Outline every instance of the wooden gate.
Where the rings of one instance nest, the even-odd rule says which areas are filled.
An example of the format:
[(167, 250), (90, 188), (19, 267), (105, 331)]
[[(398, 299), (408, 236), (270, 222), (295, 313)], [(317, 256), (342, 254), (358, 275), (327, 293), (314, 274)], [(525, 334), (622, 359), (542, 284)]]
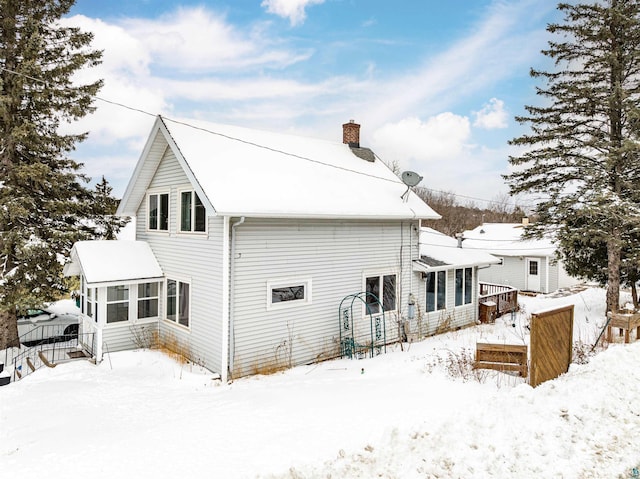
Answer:
[(572, 358), (574, 304), (565, 307), (539, 313), (532, 313), (530, 326), (531, 330), (530, 355), (531, 360), (530, 367), (530, 384), (533, 388), (545, 381), (555, 378), (568, 371)]

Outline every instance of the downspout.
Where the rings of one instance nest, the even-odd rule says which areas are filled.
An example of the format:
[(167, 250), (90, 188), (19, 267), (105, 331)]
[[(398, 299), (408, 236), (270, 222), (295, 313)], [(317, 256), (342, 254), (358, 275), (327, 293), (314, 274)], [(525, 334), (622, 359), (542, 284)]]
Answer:
[(236, 248), (236, 228), (245, 222), (245, 218), (243, 215), (239, 220), (231, 226), (230, 270), (229, 279), (229, 319), (229, 328), (228, 332), (229, 336), (228, 369), (231, 373), (234, 368), (235, 344), (234, 317), (235, 303), (234, 299), (235, 295), (235, 270)]
[(222, 288), (221, 317), (222, 321), (221, 340), (221, 350), (220, 379), (224, 385), (228, 380), (228, 371), (229, 367), (228, 363), (229, 353), (229, 308), (230, 282), (229, 278), (230, 258), (230, 216), (223, 216), (222, 255)]

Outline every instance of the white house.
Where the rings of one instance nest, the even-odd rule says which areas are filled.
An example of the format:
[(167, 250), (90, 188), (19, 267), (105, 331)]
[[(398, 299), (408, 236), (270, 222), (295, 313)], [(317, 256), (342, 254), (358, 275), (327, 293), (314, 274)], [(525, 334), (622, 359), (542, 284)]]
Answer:
[(66, 274), (81, 275), (84, 329), (95, 331), (100, 345), (111, 351), (133, 348), (155, 336), (225, 379), (334, 357), (341, 353), (339, 304), (348, 295), (365, 292), (363, 304), (355, 308), (354, 322), (363, 321), (367, 313), (383, 317), (387, 343), (399, 337), (398, 324), (407, 317), (409, 295), (424, 297), (424, 282), (411, 265), (419, 256), (419, 220), (440, 217), (397, 178), (370, 150), (359, 146), (359, 125), (352, 122), (343, 125), (343, 143), (327, 141), (189, 120), (185, 123), (157, 117), (117, 213), (136, 217), (136, 241), (76, 243)]
[(481, 270), (499, 262), (493, 255), (480, 251), (473, 251), (461, 248), (456, 239), (430, 228), (422, 227), (420, 231), (420, 257), (414, 261), (414, 270), (420, 272), (424, 282), (419, 294), (420, 315), (422, 323), (415, 326), (422, 334), (431, 334), (439, 330), (462, 327), (474, 323), (478, 320), (479, 274)]
[(472, 230), (464, 231), (463, 236), (463, 249), (487, 252), (499, 258), (499, 263), (479, 272), (480, 280), (484, 282), (508, 285), (520, 290), (547, 293), (576, 284), (581, 280), (572, 277), (567, 274), (560, 261), (555, 257), (556, 247), (550, 238), (523, 240), (522, 235), (527, 222), (521, 223), (484, 223)]

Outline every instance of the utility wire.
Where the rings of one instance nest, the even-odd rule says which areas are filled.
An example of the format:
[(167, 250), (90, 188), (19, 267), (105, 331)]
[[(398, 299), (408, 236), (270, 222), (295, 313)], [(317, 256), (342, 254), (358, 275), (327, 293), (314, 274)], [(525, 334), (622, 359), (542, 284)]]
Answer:
[[(394, 179), (386, 178), (336, 165), (330, 164), (303, 156), (238, 138), (218, 132), (160, 115), (122, 103), (104, 98), (97, 95), (93, 95), (94, 99), (105, 103), (150, 116), (155, 117), (159, 116), (164, 119), (172, 122), (196, 129), (234, 141), (293, 157), (310, 162), (333, 168), (376, 179), (399, 184), (405, 184), (398, 179)], [(490, 200), (453, 193), (424, 187), (419, 187), (425, 190), (436, 193), (445, 194), (450, 194), (456, 197), (461, 198), (503, 205), (505, 203), (494, 200)], [(0, 66), (0, 70), (14, 75), (22, 77), (41, 84), (45, 86), (50, 87), (49, 83), (44, 80)], [(75, 89), (67, 87), (60, 87), (54, 87), (66, 91), (74, 91)], [(514, 207), (533, 206), (531, 205), (521, 205), (515, 204), (506, 204)], [(389, 165), (380, 157), (374, 153), (379, 160), (386, 165)]]

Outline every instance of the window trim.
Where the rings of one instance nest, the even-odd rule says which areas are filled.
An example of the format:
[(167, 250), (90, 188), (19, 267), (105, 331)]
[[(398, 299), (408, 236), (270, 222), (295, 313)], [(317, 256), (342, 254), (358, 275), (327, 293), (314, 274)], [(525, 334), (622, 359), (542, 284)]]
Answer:
[[(163, 190), (153, 191), (147, 191), (147, 209), (146, 230), (150, 232), (163, 233), (168, 233), (170, 229), (171, 211), (171, 197), (170, 192)], [(157, 228), (151, 228), (151, 199), (152, 195), (158, 197), (158, 207)], [(167, 196), (167, 201), (166, 222), (167, 226), (166, 229), (160, 229), (161, 207), (160, 197), (165, 195)]]
[[(266, 310), (292, 308), (312, 304), (312, 279), (308, 277), (298, 277), (296, 278), (289, 278), (273, 280), (267, 280), (266, 287)], [(304, 286), (305, 295), (304, 298), (294, 300), (278, 302), (272, 302), (272, 290), (274, 289), (298, 286)]]
[[(373, 315), (379, 315), (383, 313), (399, 313), (399, 309), (400, 303), (398, 298), (399, 274), (396, 270), (384, 270), (380, 272), (365, 272), (362, 277), (362, 291), (367, 292), (367, 279), (377, 277), (382, 285), (382, 293), (379, 298), (382, 307), (382, 311), (372, 312)], [(395, 276), (394, 301), (394, 308), (386, 310), (384, 306), (384, 276)], [(365, 298), (365, 302), (363, 305), (363, 314), (367, 314), (367, 309), (366, 294)]]
[[(106, 312), (104, 321), (106, 326), (110, 326), (116, 324), (125, 324), (130, 322), (131, 318), (131, 285), (127, 283), (128, 284), (116, 284), (111, 286), (107, 286), (105, 290), (105, 310)], [(109, 305), (114, 304), (127, 304), (127, 320), (109, 321)], [(126, 287), (127, 294), (127, 298), (123, 300), (117, 300), (109, 301), (109, 288), (117, 288), (120, 287)]]
[[(445, 311), (447, 308), (447, 296), (448, 270), (439, 270), (437, 271), (431, 271), (426, 273), (425, 280), (425, 313), (431, 313), (441, 311)], [(434, 283), (434, 309), (430, 310), (428, 308), (428, 304), (427, 297), (428, 293), (427, 289), (428, 281), (428, 277), (433, 273)], [(444, 277), (444, 281), (443, 285), (444, 293), (443, 303), (442, 307), (438, 307), (439, 305), (440, 288), (438, 287), (440, 274)]]
[[(185, 330), (191, 330), (193, 316), (192, 301), (192, 283), (191, 279), (179, 275), (167, 274), (163, 283), (164, 288), (162, 293), (163, 303), (162, 319), (175, 327)], [(188, 285), (188, 297), (187, 301), (188, 313), (187, 319), (188, 323), (187, 325), (181, 324), (179, 320), (180, 291), (180, 283)], [(168, 318), (168, 295), (169, 289), (168, 284), (170, 280), (176, 282), (176, 320)]]
[[(454, 305), (457, 307), (472, 305), (474, 302), (473, 294), (475, 281), (473, 267), (465, 267), (461, 268), (455, 268), (454, 273)], [(462, 271), (461, 280), (462, 284), (460, 290), (461, 301), (458, 303), (458, 271)], [(467, 271), (471, 271), (470, 278), (470, 292), (467, 292), (466, 283)], [(469, 300), (467, 303), (467, 296), (469, 296)]]
[[(148, 281), (135, 284), (135, 298), (131, 298), (135, 301), (135, 317), (134, 321), (141, 321), (156, 320), (160, 317), (161, 309), (160, 311), (161, 303), (160, 299), (162, 292), (161, 281)], [(142, 318), (139, 315), (139, 306), (141, 301), (149, 301), (154, 300), (157, 302), (156, 307), (157, 314), (154, 316), (150, 316)], [(157, 288), (156, 296), (140, 296), (139, 292), (141, 285), (146, 285), (148, 284), (155, 284)]]
[[(197, 192), (192, 188), (182, 188), (177, 190), (178, 220), (176, 230), (178, 234), (183, 234), (188, 235), (192, 234), (199, 235), (205, 235), (208, 231), (208, 221), (206, 207)], [(182, 206), (182, 195), (185, 193), (191, 193), (190, 215), (191, 213), (190, 230), (183, 230), (182, 227), (183, 217), (182, 213), (183, 209)], [(195, 198), (198, 198), (203, 209), (204, 215), (204, 231), (195, 230), (196, 224), (196, 203)]]

